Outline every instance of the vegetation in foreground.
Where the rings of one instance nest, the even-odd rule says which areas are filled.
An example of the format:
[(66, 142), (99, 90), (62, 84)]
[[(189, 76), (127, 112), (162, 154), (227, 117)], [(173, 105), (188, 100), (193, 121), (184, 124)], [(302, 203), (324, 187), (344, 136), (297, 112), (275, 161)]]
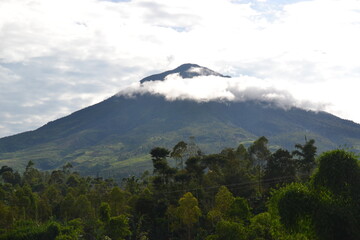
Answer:
[[(159, 147), (152, 149), (153, 175), (146, 172), (140, 177), (124, 178), (120, 186), (111, 179), (107, 179), (81, 176), (72, 170), (71, 164), (64, 165), (62, 169), (46, 172), (39, 171), (30, 160), (23, 175), (6, 166), (1, 167), (0, 202), (0, 239), (114, 239), (144, 240), (149, 239), (189, 239), (226, 240), (249, 239), (253, 240), (310, 239), (360, 239), (360, 170), (358, 158), (353, 154), (344, 150), (335, 150), (323, 153), (316, 158), (315, 140), (306, 141), (303, 145), (298, 143), (292, 153), (281, 148), (274, 152), (269, 151), (266, 137), (261, 137), (247, 148), (241, 145), (234, 149), (228, 148), (217, 154), (203, 155), (196, 145), (180, 142), (171, 150)], [(168, 162), (169, 157), (177, 162), (172, 167)]]

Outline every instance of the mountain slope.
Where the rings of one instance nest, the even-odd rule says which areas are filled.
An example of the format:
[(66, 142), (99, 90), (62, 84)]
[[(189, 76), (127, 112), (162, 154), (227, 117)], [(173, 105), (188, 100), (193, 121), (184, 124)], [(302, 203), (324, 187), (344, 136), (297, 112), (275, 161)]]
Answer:
[[(59, 167), (67, 162), (71, 162), (77, 170), (87, 174), (128, 174), (135, 173), (149, 166), (151, 162), (147, 154), (152, 147), (163, 146), (170, 148), (183, 139), (187, 141), (190, 136), (194, 136), (199, 147), (207, 153), (221, 150), (226, 147), (235, 147), (240, 143), (248, 143), (263, 135), (269, 139), (273, 147), (281, 146), (292, 150), (295, 143), (304, 143), (304, 137), (315, 138), (320, 150), (326, 150), (346, 144), (360, 151), (360, 125), (350, 121), (344, 120), (324, 112), (317, 113), (296, 108), (288, 110), (277, 108), (268, 103), (251, 101), (245, 102), (212, 101), (206, 102), (198, 102), (187, 100), (166, 101), (162, 95), (139, 94), (134, 97), (114, 96), (104, 101), (47, 124), (36, 130), (0, 139), (0, 165), (7, 165), (22, 168), (29, 160), (33, 160), (40, 169), (51, 169)], [(175, 73), (170, 71), (161, 76)]]

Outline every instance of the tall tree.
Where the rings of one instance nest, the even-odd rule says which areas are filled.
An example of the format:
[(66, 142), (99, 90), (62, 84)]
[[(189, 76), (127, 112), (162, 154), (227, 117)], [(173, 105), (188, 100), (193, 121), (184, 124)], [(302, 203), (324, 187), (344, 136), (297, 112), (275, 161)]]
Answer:
[(29, 161), (23, 174), (23, 183), (31, 186), (33, 190), (40, 189), (44, 188), (43, 187), (38, 185), (42, 185), (42, 176), (40, 171), (34, 167), (34, 162), (30, 161)]
[(315, 160), (317, 148), (315, 145), (315, 141), (316, 140), (312, 139), (308, 141), (305, 137), (305, 143), (304, 145), (298, 144), (295, 145), (296, 150), (292, 151), (293, 156), (297, 156), (298, 157), (297, 161), (299, 170), (300, 178), (304, 180), (304, 181), (308, 180), (311, 174), (311, 173), (315, 166)]
[(253, 143), (248, 149), (249, 154), (253, 165), (255, 174), (257, 175), (258, 181), (258, 191), (260, 195), (262, 193), (261, 182), (262, 177), (264, 173), (264, 170), (270, 157), (271, 153), (267, 146), (269, 140), (265, 137), (263, 136), (261, 137), (255, 141)]
[(110, 211), (111, 213), (110, 205), (108, 203), (104, 202), (102, 202), (99, 211), (100, 209), (99, 214), (99, 218), (102, 222), (106, 224), (107, 223), (110, 221)]
[(88, 220), (87, 221), (93, 218), (95, 214), (90, 202), (86, 196), (87, 195), (81, 195), (75, 200), (74, 207), (74, 211), (76, 215), (75, 216), (84, 220)]
[(106, 230), (106, 232), (111, 239), (116, 240), (123, 240), (132, 233), (130, 231), (128, 219), (126, 215), (120, 215), (115, 217), (110, 218), (109, 222), (107, 223), (105, 228)]
[(65, 221), (70, 220), (74, 218), (74, 212), (78, 211), (75, 208), (75, 199), (73, 195), (69, 192), (61, 202), (60, 205), (60, 213), (62, 217), (62, 219), (67, 220)]
[(191, 238), (191, 231), (193, 226), (199, 221), (199, 217), (201, 216), (201, 211), (198, 205), (198, 201), (189, 191), (182, 196), (179, 201), (179, 205), (176, 210), (177, 215), (183, 225), (185, 225), (187, 232), (187, 239), (190, 240)]
[(190, 158), (186, 160), (186, 166), (185, 168), (190, 179), (191, 180), (195, 181), (195, 183), (200, 185), (201, 184), (205, 168), (206, 167), (201, 164), (201, 157), (197, 156), (193, 156), (195, 157), (190, 157)]
[(246, 230), (243, 224), (238, 222), (234, 222), (223, 220), (217, 223), (216, 227), (215, 234), (211, 235), (206, 238), (206, 240), (244, 240), (248, 239), (246, 234)]
[(152, 158), (154, 170), (154, 174), (158, 174), (158, 178), (154, 179), (156, 185), (161, 188), (161, 185), (165, 185), (169, 183), (171, 178), (172, 177), (173, 177), (176, 172), (176, 169), (172, 168), (169, 166), (166, 158), (170, 155), (170, 151), (164, 148), (160, 147), (157, 147), (152, 149), (150, 153)]
[(287, 150), (279, 149), (271, 155), (267, 164), (263, 178), (263, 184), (267, 189), (274, 188), (278, 185), (280, 186), (291, 182), (295, 181), (296, 175), (296, 166), (291, 154)]
[(5, 170), (0, 174), (4, 182), (7, 183), (14, 185), (21, 184), (21, 177), (19, 173), (17, 172), (13, 172), (13, 169), (11, 168), (9, 168)]
[(170, 156), (175, 159), (177, 168), (179, 166), (180, 166), (182, 170), (184, 167), (184, 163), (185, 153), (187, 149), (187, 143), (183, 142), (185, 141), (180, 141), (174, 146)]
[(118, 187), (114, 187), (111, 191), (109, 195), (108, 201), (109, 201), (113, 216), (117, 216), (121, 214), (123, 214), (127, 212), (127, 202), (129, 198), (130, 194), (127, 192), (126, 192)]
[(245, 223), (248, 223), (252, 215), (250, 205), (249, 207), (248, 201), (244, 198), (240, 197), (236, 197), (230, 207), (227, 212), (228, 217), (233, 221)]
[(227, 214), (229, 210), (235, 199), (233, 195), (225, 186), (221, 186), (218, 191), (218, 192), (215, 196), (215, 205), (213, 209), (208, 212), (208, 218), (215, 224), (221, 220), (227, 219), (226, 218)]

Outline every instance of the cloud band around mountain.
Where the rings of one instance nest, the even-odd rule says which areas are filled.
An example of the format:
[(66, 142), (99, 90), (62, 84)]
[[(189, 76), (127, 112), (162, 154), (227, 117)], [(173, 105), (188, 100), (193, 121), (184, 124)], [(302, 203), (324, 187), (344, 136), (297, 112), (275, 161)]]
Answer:
[(296, 89), (292, 89), (287, 86), (282, 87), (263, 79), (243, 75), (235, 78), (227, 78), (216, 76), (202, 76), (190, 78), (183, 78), (177, 74), (170, 74), (163, 81), (159, 80), (133, 84), (122, 89), (117, 95), (121, 96), (134, 97), (138, 94), (151, 94), (164, 96), (168, 101), (181, 100), (193, 100), (198, 102), (219, 101), (233, 101), (237, 102), (252, 101), (265, 102), (280, 108), (287, 109), (294, 107), (316, 111), (322, 110), (326, 107), (327, 103), (317, 103), (304, 99), (299, 99), (294, 97), (291, 91)]

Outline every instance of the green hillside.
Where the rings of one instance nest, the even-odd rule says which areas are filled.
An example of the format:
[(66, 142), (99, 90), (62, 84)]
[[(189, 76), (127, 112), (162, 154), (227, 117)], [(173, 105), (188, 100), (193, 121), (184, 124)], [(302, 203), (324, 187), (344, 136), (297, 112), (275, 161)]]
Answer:
[(204, 153), (212, 153), (227, 147), (235, 147), (242, 143), (249, 143), (261, 136), (267, 136), (273, 149), (281, 146), (291, 150), (296, 143), (303, 143), (305, 138), (315, 138), (320, 151), (331, 149), (345, 145), (360, 150), (360, 125), (344, 120), (323, 112), (317, 113), (294, 108), (286, 111), (269, 105), (265, 103), (253, 102), (206, 102), (200, 103), (188, 100), (166, 101), (162, 96), (148, 95), (139, 95), (134, 98), (127, 98), (123, 96), (115, 96), (95, 105), (76, 112), (68, 116), (49, 123), (36, 130), (0, 139), (0, 164), (22, 169), (30, 159), (42, 170), (54, 169), (60, 167), (67, 162), (71, 162), (77, 171), (92, 175), (109, 175), (116, 174), (120, 175), (135, 174), (151, 166), (148, 154), (153, 147), (162, 146), (170, 148), (180, 141), (188, 141), (189, 137), (194, 137), (196, 143)]

